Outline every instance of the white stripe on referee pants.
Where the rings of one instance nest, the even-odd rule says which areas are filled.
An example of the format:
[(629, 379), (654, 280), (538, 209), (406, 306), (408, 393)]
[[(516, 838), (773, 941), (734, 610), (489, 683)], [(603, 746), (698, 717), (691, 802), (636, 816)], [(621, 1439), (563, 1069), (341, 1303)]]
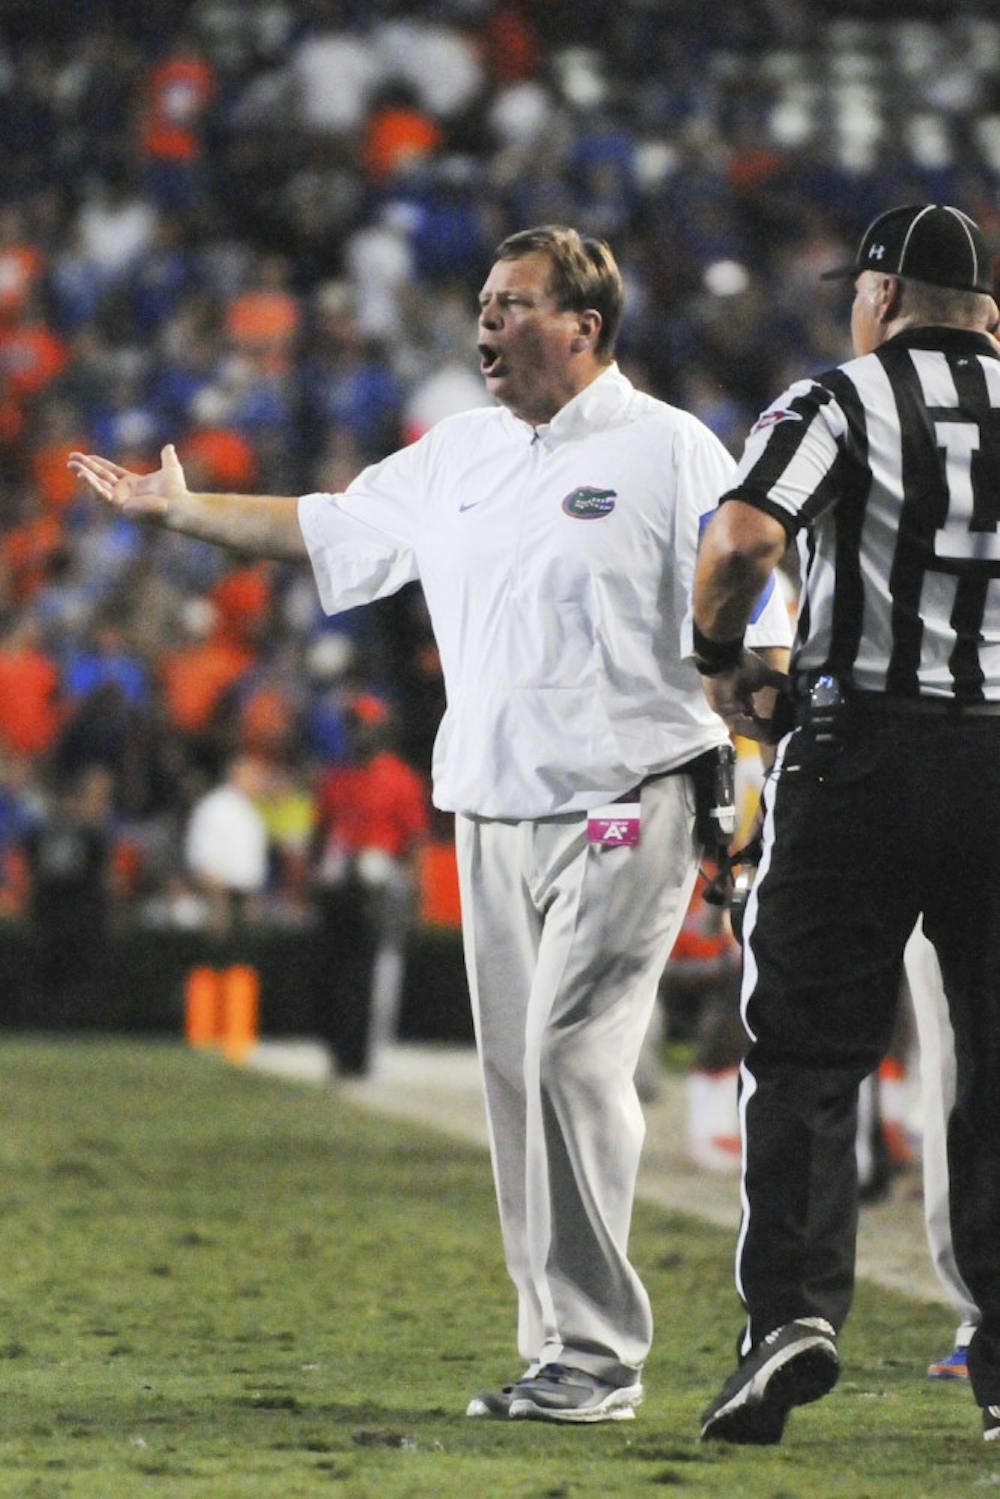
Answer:
[[(774, 805), (777, 783), (791, 734), (787, 734), (779, 743), (772, 769), (764, 784), (762, 795), (764, 814), (762, 830), (762, 854), (744, 913), (743, 930), (743, 974), (741, 988), (741, 1015), (750, 1040), (757, 1039), (747, 1020), (748, 1001), (757, 983), (757, 970), (750, 943), (756, 921), (759, 891), (769, 868), (774, 842)], [(756, 1080), (741, 1062), (739, 1110), (741, 1142), (740, 1198), (741, 1218), (735, 1255), (734, 1274), (736, 1286), (741, 1299), (745, 1300), (740, 1268), (750, 1217), (750, 1206), (746, 1183), (746, 1110), (756, 1088)], [(744, 1355), (751, 1350), (749, 1318), (741, 1347)]]

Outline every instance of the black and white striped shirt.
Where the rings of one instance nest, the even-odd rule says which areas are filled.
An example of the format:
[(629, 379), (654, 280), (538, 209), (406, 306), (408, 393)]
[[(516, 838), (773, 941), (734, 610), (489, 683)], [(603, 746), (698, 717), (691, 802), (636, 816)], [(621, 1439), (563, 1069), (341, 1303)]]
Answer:
[(903, 331), (873, 352), (812, 379), (796, 382), (762, 414), (749, 436), (730, 498), (739, 498), (775, 516), (799, 542), (802, 584), (793, 671), (826, 669), (860, 689), (906, 696), (934, 696), (973, 702), (1000, 698), (1000, 359), (987, 336), (960, 329), (925, 327)]

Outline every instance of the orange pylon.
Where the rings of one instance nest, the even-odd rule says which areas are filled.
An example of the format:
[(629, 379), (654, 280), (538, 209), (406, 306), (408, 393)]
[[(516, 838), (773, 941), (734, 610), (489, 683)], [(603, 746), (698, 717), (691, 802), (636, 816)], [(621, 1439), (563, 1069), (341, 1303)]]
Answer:
[(256, 1042), (258, 1033), (260, 979), (257, 971), (248, 965), (240, 964), (229, 968), (222, 974), (222, 1049), (228, 1060), (239, 1063), (244, 1061)]
[(219, 975), (212, 967), (200, 966), (192, 969), (188, 975), (185, 992), (185, 1034), (190, 1045), (201, 1048), (215, 1045), (219, 1038), (222, 1013)]

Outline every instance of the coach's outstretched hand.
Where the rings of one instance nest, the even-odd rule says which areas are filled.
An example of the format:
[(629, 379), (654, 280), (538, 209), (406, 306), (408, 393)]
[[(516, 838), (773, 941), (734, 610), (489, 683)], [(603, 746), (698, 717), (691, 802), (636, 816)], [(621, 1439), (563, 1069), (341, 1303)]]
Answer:
[(161, 468), (149, 474), (138, 474), (100, 456), (70, 453), (68, 467), (87, 483), (96, 494), (132, 518), (165, 522), (172, 502), (179, 500), (187, 493), (184, 472), (174, 446), (170, 443), (161, 450)]
[(771, 718), (777, 693), (783, 689), (787, 681), (785, 674), (771, 666), (753, 651), (744, 649), (738, 664), (730, 670), (711, 676), (702, 676), (702, 685), (710, 705), (722, 717), (733, 732), (750, 739), (768, 742), (771, 736)]

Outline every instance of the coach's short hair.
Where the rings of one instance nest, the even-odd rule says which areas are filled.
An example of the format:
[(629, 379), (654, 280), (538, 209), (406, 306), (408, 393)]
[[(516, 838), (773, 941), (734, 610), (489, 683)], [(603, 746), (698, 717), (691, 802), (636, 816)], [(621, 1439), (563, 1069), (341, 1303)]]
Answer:
[(601, 315), (601, 327), (594, 351), (602, 362), (611, 362), (622, 317), (624, 290), (621, 274), (609, 246), (601, 239), (582, 235), (573, 228), (556, 225), (543, 225), (517, 232), (504, 239), (494, 253), (494, 262), (519, 259), (536, 251), (548, 255), (552, 268), (551, 290), (560, 308), (574, 311), (595, 310)]

